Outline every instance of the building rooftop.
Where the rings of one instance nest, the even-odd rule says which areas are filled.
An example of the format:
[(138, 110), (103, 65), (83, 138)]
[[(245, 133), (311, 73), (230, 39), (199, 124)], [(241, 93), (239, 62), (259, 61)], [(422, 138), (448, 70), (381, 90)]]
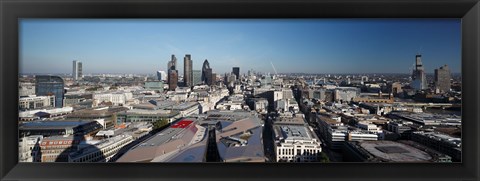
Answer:
[(82, 121), (41, 121), (27, 122), (20, 125), (19, 128), (20, 130), (29, 129), (65, 129), (70, 128), (70, 129), (78, 126), (92, 122), (95, 122), (93, 121), (84, 121), (80, 120)]
[(262, 139), (262, 128), (260, 119), (256, 117), (251, 116), (249, 117), (234, 121), (219, 121), (218, 129), (216, 135), (217, 146), (220, 156), (224, 161), (229, 162), (261, 162), (265, 161)]
[[(175, 123), (168, 128), (158, 133), (149, 139), (135, 146), (116, 161), (119, 162), (164, 162), (170, 160), (176, 160), (180, 159), (180, 154), (193, 155), (194, 158), (203, 157), (203, 153), (197, 152), (199, 148), (193, 149), (195, 147), (204, 147), (205, 150), (206, 143), (199, 143), (207, 138), (207, 129), (201, 126), (197, 125), (197, 120), (189, 119), (185, 119)], [(194, 153), (202, 154), (200, 155), (194, 155)], [(186, 150), (191, 150), (187, 154)], [(197, 159), (191, 159), (192, 161)]]
[(364, 141), (356, 144), (383, 162), (425, 162), (430, 160), (433, 158), (429, 154), (423, 151), (417, 149), (408, 145), (403, 144), (398, 142), (388, 141)]

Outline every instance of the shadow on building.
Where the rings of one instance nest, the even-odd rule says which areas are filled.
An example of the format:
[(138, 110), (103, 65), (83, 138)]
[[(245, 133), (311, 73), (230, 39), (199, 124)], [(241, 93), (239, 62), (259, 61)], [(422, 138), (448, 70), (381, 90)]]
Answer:
[(101, 149), (97, 148), (97, 146), (90, 144), (86, 143), (86, 137), (89, 136), (82, 132), (76, 132), (73, 136), (67, 137), (62, 137), (67, 139), (61, 139), (56, 142), (64, 141), (63, 142), (67, 141), (71, 143), (69, 147), (64, 148), (62, 152), (56, 157), (55, 162), (107, 162), (106, 158)]

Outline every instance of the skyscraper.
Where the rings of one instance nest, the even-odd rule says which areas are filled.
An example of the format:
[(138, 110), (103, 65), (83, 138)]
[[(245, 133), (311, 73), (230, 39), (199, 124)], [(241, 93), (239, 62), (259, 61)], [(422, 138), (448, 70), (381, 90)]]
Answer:
[(64, 107), (63, 106), (64, 92), (64, 82), (62, 78), (58, 76), (44, 76), (40, 75), (35, 77), (36, 81), (36, 85), (35, 90), (37, 96), (51, 96), (51, 95), (55, 96), (55, 107), (60, 108)]
[(210, 86), (210, 84), (211, 86), (213, 82), (212, 75), (212, 70), (211, 68), (207, 68), (206, 70), (205, 68), (204, 75), (204, 80), (206, 84)]
[(206, 75), (207, 71), (207, 69), (210, 69), (210, 66), (208, 60), (206, 59), (203, 64), (202, 69), (202, 76), (201, 80), (205, 82), (206, 84), (207, 82), (208, 76)]
[(192, 70), (192, 78), (193, 76), (192, 81), (193, 85), (197, 85), (202, 83), (201, 77), (202, 75), (202, 71), (200, 70)]
[(171, 61), (169, 61), (167, 66), (167, 70), (176, 70), (177, 59), (176, 59), (175, 55), (172, 54), (171, 59)]
[(411, 86), (416, 90), (422, 90), (427, 89), (427, 84), (426, 77), (425, 73), (424, 68), (421, 61), (421, 55), (417, 54), (416, 57), (415, 68), (412, 73), (412, 79)]
[(171, 57), (171, 61), (168, 62), (168, 81), (167, 81), (169, 86), (169, 90), (175, 90), (177, 86), (178, 80), (178, 71), (176, 69), (176, 63), (177, 59), (176, 59), (175, 55), (172, 55)]
[(446, 64), (438, 69), (435, 69), (435, 79), (435, 86), (436, 92), (438, 89), (438, 92), (443, 93), (447, 92), (450, 90), (451, 86), (451, 81), (450, 83), (451, 75), (451, 74), (448, 66)]
[(74, 81), (82, 79), (83, 72), (82, 67), (82, 62), (80, 61), (74, 60), (73, 63), (73, 69), (72, 76)]
[(169, 81), (168, 83), (169, 85), (169, 90), (173, 91), (177, 88), (178, 80), (178, 71), (176, 70), (170, 70), (169, 73), (168, 77)]
[(236, 75), (236, 78), (237, 80), (240, 79), (240, 68), (238, 67), (234, 67), (233, 66), (232, 73)]
[(192, 65), (193, 63), (191, 59), (191, 55), (190, 54), (186, 54), (184, 58), (184, 82), (185, 86), (190, 87), (193, 85), (192, 80), (193, 80), (192, 73)]

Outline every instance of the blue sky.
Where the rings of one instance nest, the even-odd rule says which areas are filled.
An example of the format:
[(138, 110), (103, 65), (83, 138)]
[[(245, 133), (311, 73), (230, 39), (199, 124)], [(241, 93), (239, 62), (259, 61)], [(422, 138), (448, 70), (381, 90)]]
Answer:
[(452, 72), (461, 72), (461, 19), (283, 19), (246, 20), (232, 19), (205, 19), (201, 20), (175, 19), (132, 19), (128, 20), (70, 19), (22, 19), (20, 23), (20, 73), (71, 73), (73, 60), (83, 61), (84, 74), (95, 73), (135, 73), (152, 74), (159, 70), (165, 70), (172, 53), (178, 58), (179, 72), (183, 74), (183, 57), (187, 54), (191, 54), (193, 62), (193, 69), (200, 69), (204, 60), (208, 59), (213, 70), (218, 73), (231, 72), (233, 66), (239, 66), (242, 74), (251, 69), (263, 72), (273, 72), (271, 61), (279, 73), (408, 73), (414, 62), (416, 53), (420, 51), (427, 73), (433, 73), (434, 69), (446, 64), (451, 68)]

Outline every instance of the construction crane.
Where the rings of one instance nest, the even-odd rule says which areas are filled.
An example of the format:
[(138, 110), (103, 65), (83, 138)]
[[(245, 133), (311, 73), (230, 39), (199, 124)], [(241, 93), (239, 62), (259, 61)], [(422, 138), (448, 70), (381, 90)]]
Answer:
[(275, 74), (276, 76), (278, 74), (272, 62), (270, 62), (272, 66), (273, 70), (274, 68)]

